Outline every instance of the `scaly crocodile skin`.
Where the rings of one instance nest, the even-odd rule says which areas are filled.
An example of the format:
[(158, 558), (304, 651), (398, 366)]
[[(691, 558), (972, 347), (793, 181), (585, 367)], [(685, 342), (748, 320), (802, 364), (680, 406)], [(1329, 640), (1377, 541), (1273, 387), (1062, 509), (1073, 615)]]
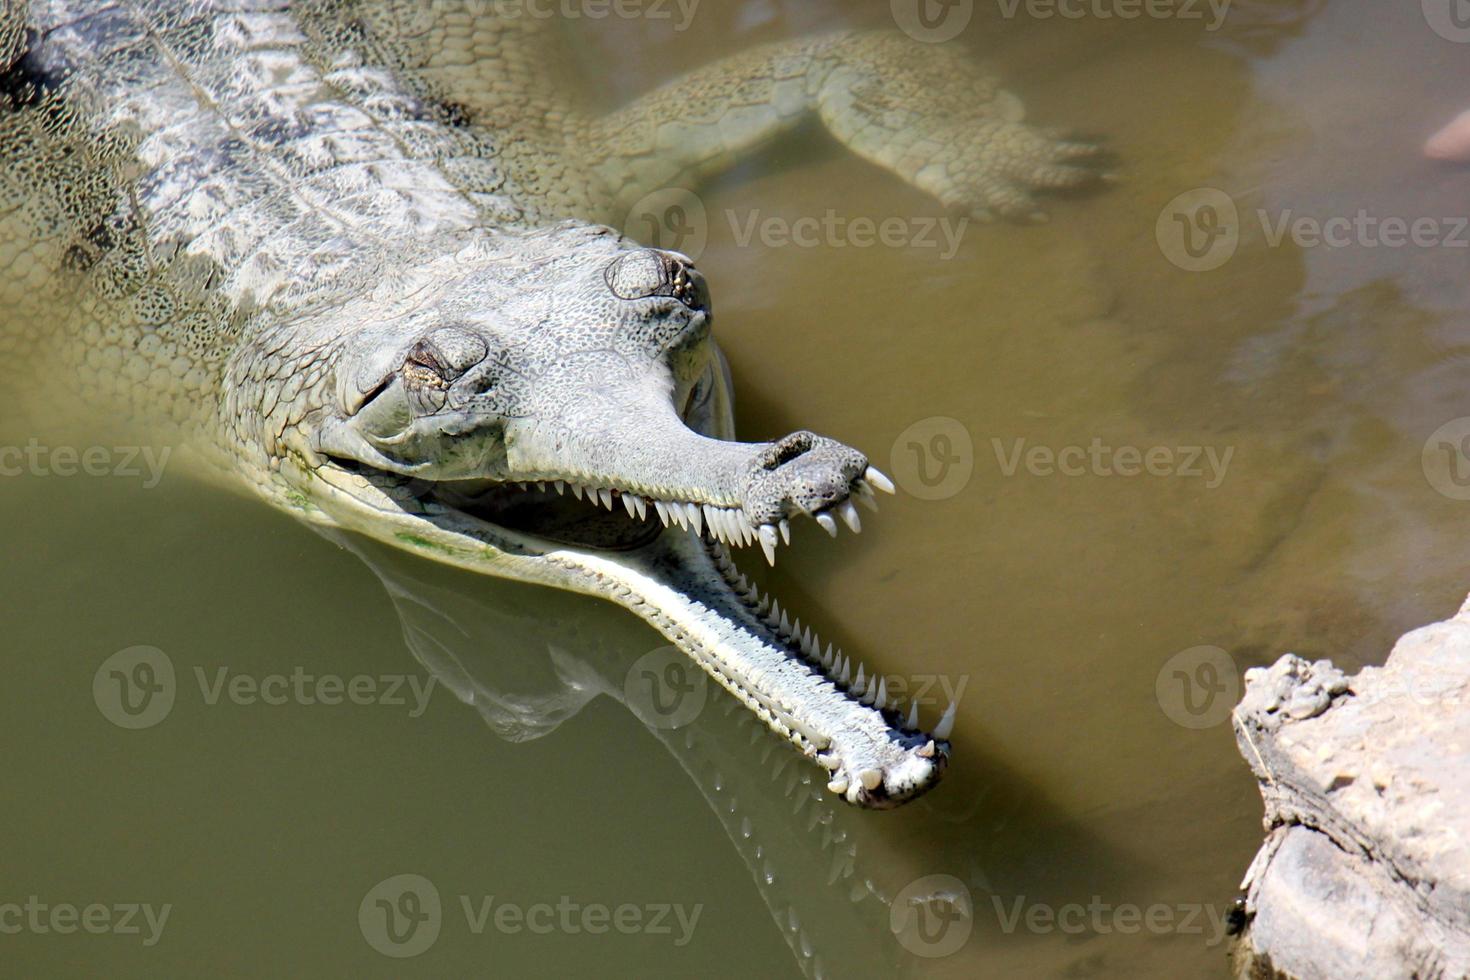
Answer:
[[(495, 19), (484, 1), (297, 4), (155, 0), (6, 0), (3, 90), (10, 104), (0, 116), (0, 284), (7, 307), (0, 343), (7, 360), (65, 335), (87, 396), (181, 421), (200, 422), (218, 405), (222, 365), (259, 309), (289, 310), (358, 290), (409, 256), (442, 252), (478, 228), (536, 225), (553, 216), (618, 222), (620, 209), (652, 190), (719, 170), (814, 112), (843, 143), (948, 203), (1019, 216), (1036, 213), (1029, 189), (1083, 184), (1091, 172), (1065, 162), (1092, 147), (1054, 140), (1018, 121), (1019, 105), (961, 55), (884, 33), (781, 42), (733, 56), (601, 118), (587, 111), (567, 73), (554, 22), (534, 17)], [(299, 359), (276, 368), (311, 385)]]

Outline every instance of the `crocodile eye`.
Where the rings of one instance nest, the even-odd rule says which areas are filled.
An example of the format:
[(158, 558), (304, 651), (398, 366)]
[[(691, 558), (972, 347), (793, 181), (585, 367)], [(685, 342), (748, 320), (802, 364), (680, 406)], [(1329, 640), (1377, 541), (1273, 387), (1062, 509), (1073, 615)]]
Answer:
[(664, 265), (658, 253), (651, 250), (640, 250), (620, 257), (606, 269), (605, 278), (610, 290), (621, 299), (634, 300), (656, 295), (666, 284)]
[(436, 330), (420, 339), (408, 352), (401, 372), (405, 388), (415, 406), (430, 413), (437, 412), (444, 407), (448, 393), (456, 381), (485, 359), (489, 350), (486, 340), (476, 334), (461, 327), (449, 327)]
[(605, 273), (605, 279), (610, 290), (621, 299), (634, 300), (657, 296), (671, 297), (692, 308), (707, 310), (709, 305), (708, 291), (703, 276), (683, 257), (673, 253), (650, 249), (643, 249), (622, 256), (609, 265)]

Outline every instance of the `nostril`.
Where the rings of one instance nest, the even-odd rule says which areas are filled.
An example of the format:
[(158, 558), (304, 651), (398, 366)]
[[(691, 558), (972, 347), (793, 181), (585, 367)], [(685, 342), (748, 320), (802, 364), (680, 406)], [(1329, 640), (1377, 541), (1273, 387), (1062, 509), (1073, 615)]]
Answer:
[(767, 451), (761, 461), (761, 468), (768, 472), (774, 471), (808, 453), (815, 445), (815, 438), (811, 433), (801, 432), (787, 436), (771, 446)]

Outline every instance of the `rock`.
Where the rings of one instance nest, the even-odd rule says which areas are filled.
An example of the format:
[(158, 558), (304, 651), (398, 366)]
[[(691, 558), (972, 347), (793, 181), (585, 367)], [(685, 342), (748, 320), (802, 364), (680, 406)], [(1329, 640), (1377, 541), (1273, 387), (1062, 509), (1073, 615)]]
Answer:
[(1310, 663), (1291, 654), (1246, 674), (1247, 690), (1233, 717), (1238, 746), (1259, 780), (1268, 835), (1245, 877), (1244, 926), (1234, 951), (1237, 977), (1307, 980), (1379, 980), (1470, 977), (1470, 605), (1468, 601), (1455, 618), (1408, 633), (1398, 641), (1384, 668), (1367, 668), (1350, 679), (1325, 659)]

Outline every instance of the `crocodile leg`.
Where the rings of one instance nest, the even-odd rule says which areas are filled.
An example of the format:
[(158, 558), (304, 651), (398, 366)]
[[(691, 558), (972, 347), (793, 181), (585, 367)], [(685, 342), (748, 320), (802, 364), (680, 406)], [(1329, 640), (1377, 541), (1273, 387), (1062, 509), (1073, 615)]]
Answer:
[(958, 50), (918, 44), (899, 34), (881, 32), (837, 35), (772, 44), (738, 54), (675, 81), (620, 110), (592, 121), (584, 138), (573, 141), (618, 208), (625, 209), (651, 191), (708, 177), (813, 116), (853, 152), (882, 166), (946, 204), (981, 217), (1043, 218), (1033, 192), (1086, 186), (1100, 176), (1086, 161), (1098, 152), (1093, 144), (1063, 139), (1022, 122), (1022, 104)]

